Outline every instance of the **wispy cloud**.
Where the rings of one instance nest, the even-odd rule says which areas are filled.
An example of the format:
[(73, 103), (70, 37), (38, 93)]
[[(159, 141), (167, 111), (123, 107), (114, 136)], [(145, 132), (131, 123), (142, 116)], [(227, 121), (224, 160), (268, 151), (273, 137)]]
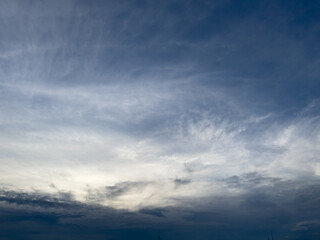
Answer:
[[(297, 236), (306, 229), (317, 225), (318, 218), (310, 210), (318, 211), (315, 205), (318, 196), (310, 194), (318, 189), (317, 182), (320, 176), (319, 151), (319, 53), (319, 18), (315, 13), (318, 8), (314, 1), (285, 4), (277, 2), (217, 1), (120, 1), (12, 1), (0, 1), (0, 172), (1, 202), (10, 205), (62, 209), (72, 205), (87, 209), (95, 207), (117, 213), (116, 224), (125, 225), (137, 216), (139, 224), (152, 219), (152, 223), (166, 221), (182, 226), (193, 225), (225, 226), (229, 224), (255, 223), (255, 217), (261, 214), (261, 230), (264, 223), (274, 226), (281, 218), (292, 217), (284, 226)], [(95, 222), (102, 223), (103, 217), (96, 212), (92, 215), (85, 211)], [(48, 217), (62, 228), (59, 221), (69, 221), (55, 216)], [(80, 217), (70, 222), (91, 222)], [(120, 222), (123, 216), (128, 222)], [(306, 201), (299, 199), (304, 194)]]

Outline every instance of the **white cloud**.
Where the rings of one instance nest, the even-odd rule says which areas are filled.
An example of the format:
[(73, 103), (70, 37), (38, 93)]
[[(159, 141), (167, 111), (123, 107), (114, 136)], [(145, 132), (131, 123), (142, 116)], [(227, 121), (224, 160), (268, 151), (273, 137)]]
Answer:
[[(52, 192), (57, 191), (49, 186), (53, 183), (59, 190), (74, 193), (76, 200), (87, 201), (88, 190), (97, 191), (120, 182), (150, 182), (145, 188), (133, 190), (113, 199), (106, 199), (99, 203), (118, 208), (136, 208), (148, 206), (169, 205), (176, 204), (179, 199), (242, 192), (226, 188), (221, 183), (221, 179), (250, 172), (265, 172), (271, 176), (289, 178), (302, 177), (313, 172), (317, 175), (318, 129), (309, 136), (310, 129), (317, 126), (318, 118), (300, 118), (287, 125), (271, 125), (264, 122), (271, 120), (272, 114), (256, 116), (253, 112), (246, 117), (241, 116), (235, 119), (218, 111), (208, 111), (208, 109), (197, 109), (199, 98), (214, 100), (219, 103), (226, 99), (225, 108), (233, 113), (241, 111), (240, 107), (234, 104), (228, 105), (228, 97), (221, 92), (216, 96), (202, 89), (202, 96), (197, 96), (197, 92), (190, 91), (195, 86), (189, 85), (155, 84), (146, 86), (140, 82), (133, 85), (116, 84), (97, 87), (73, 87), (67, 88), (37, 84), (31, 87), (26, 85), (3, 85), (7, 90), (8, 95), (3, 98), (8, 106), (2, 108), (2, 125), (5, 131), (0, 138), (1, 148), (1, 183), (16, 189), (26, 189)], [(176, 190), (173, 180), (177, 178), (189, 178), (190, 183)], [(250, 132), (259, 126), (265, 126), (263, 130)], [(151, 130), (144, 124), (147, 120), (151, 122)], [(160, 116), (160, 125), (155, 127)], [(16, 100), (16, 95), (24, 100)]]

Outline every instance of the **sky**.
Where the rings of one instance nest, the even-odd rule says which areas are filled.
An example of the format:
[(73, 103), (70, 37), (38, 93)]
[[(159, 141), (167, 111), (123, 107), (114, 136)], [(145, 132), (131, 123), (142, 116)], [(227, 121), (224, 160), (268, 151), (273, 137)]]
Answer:
[(320, 1), (284, 0), (164, 0), (160, 1), (148, 0), (0, 0), (0, 238), (4, 240), (73, 239), (150, 239), (175, 240), (208, 239), (253, 240), (263, 239), (314, 240), (320, 238)]

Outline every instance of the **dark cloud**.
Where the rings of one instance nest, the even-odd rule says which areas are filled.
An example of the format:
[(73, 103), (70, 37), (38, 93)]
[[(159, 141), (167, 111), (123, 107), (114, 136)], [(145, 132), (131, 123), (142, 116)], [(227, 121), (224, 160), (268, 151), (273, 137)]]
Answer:
[(76, 202), (72, 201), (73, 198), (71, 193), (62, 192), (58, 192), (57, 196), (52, 196), (40, 193), (32, 193), (18, 192), (12, 191), (0, 190), (0, 201), (4, 201), (9, 203), (13, 203), (19, 205), (27, 205), (43, 207), (48, 208), (59, 208), (57, 207), (65, 208), (71, 206), (76, 206), (77, 204)]
[(152, 215), (152, 216), (161, 217), (165, 217), (164, 212), (166, 212), (166, 210), (164, 209), (141, 209), (139, 212), (143, 214)]
[(175, 188), (177, 188), (181, 186), (186, 185), (191, 183), (191, 180), (189, 179), (183, 179), (178, 178), (174, 179)]
[(221, 217), (217, 216), (217, 213), (206, 211), (208, 212), (202, 212), (198, 211), (200, 212), (193, 212), (188, 215), (189, 216), (184, 217), (185, 220), (196, 223), (201, 223), (212, 224), (212, 222), (218, 222)]
[[(198, 200), (198, 204), (191, 207), (185, 205), (160, 208), (145, 208), (135, 211), (118, 210), (97, 205), (81, 204), (71, 200), (65, 199), (63, 204), (61, 204), (62, 199), (37, 194), (1, 191), (1, 233), (3, 237), (14, 239), (22, 239), (22, 234), (28, 239), (37, 239), (32, 235), (50, 234), (57, 237), (77, 236), (80, 240), (92, 234), (94, 239), (101, 239), (105, 236), (112, 236), (116, 239), (126, 238), (132, 236), (134, 240), (141, 236), (155, 238), (160, 234), (167, 239), (184, 239), (193, 239), (198, 235), (199, 239), (206, 239), (210, 236), (219, 237), (222, 233), (225, 239), (238, 239), (239, 236), (248, 239), (264, 239), (273, 232), (275, 239), (313, 239), (320, 232), (319, 223), (319, 216), (320, 182), (301, 182), (285, 181), (276, 181), (273, 186), (263, 185), (256, 187), (255, 191), (231, 196), (215, 196)], [(246, 178), (255, 178), (258, 174), (247, 174)], [(18, 225), (20, 230), (16, 232), (12, 229)], [(79, 234), (74, 233), (79, 230)]]

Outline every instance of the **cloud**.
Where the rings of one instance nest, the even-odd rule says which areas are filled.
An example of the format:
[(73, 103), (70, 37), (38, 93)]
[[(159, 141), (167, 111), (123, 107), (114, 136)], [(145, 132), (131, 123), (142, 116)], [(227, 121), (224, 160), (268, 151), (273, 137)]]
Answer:
[[(0, 2), (0, 29), (3, 34), (0, 40), (0, 168), (1, 203), (20, 209), (39, 208), (41, 211), (28, 220), (23, 212), (23, 228), (27, 229), (27, 222), (36, 222), (49, 231), (59, 230), (68, 235), (80, 228), (69, 228), (68, 224), (91, 225), (81, 233), (89, 234), (93, 225), (103, 226), (105, 215), (109, 218), (106, 225), (142, 226), (148, 221), (159, 224), (156, 229), (172, 230), (164, 221), (172, 222), (177, 229), (196, 224), (199, 230), (180, 230), (181, 235), (194, 239), (219, 238), (224, 235), (211, 226), (219, 226), (220, 231), (235, 232), (230, 238), (239, 238), (242, 227), (250, 232), (255, 224), (260, 233), (251, 239), (263, 238), (263, 228), (277, 228), (281, 237), (285, 235), (277, 224), (285, 229), (306, 229), (317, 221), (317, 204), (318, 178), (320, 174), (319, 155), (319, 65), (318, 7), (313, 0), (303, 3), (294, 1), (288, 5), (277, 2), (217, 1), (210, 3), (206, 1), (98, 1), (90, 3), (86, 1), (34, 1), (22, 2), (13, 0)], [(79, 208), (72, 213), (83, 217), (68, 219), (44, 211), (51, 209), (62, 212), (73, 206)], [(127, 229), (122, 237), (128, 239), (127, 235), (150, 237)], [(293, 239), (301, 233), (293, 231), (286, 238)], [(8, 233), (3, 239), (15, 238)], [(38, 235), (31, 238), (49, 238)], [(117, 238), (111, 234), (105, 237)]]
[(145, 214), (158, 217), (165, 217), (165, 215), (163, 213), (167, 211), (164, 209), (141, 209), (139, 212), (143, 214)]
[(266, 176), (263, 173), (259, 172), (249, 172), (251, 173), (247, 173), (240, 176), (233, 176), (228, 178), (224, 180), (228, 186), (234, 188), (251, 187), (268, 186), (273, 185), (284, 179), (279, 178), (275, 178)]
[(20, 192), (1, 190), (0, 193), (0, 201), (8, 202), (8, 203), (20, 205), (29, 205), (34, 207), (51, 208), (67, 208), (71, 206), (76, 206), (77, 204), (71, 200), (73, 200), (72, 194), (63, 192), (58, 192), (58, 194), (54, 195), (46, 195), (42, 193), (32, 193)]
[(113, 186), (107, 186), (106, 189), (106, 197), (111, 199), (116, 198), (128, 193), (129, 192), (134, 190), (137, 191), (141, 191), (146, 185), (146, 183), (142, 182), (122, 182), (118, 183)]
[(180, 187), (181, 186), (186, 185), (192, 182), (191, 181), (190, 179), (182, 179), (176, 178), (178, 179), (174, 179), (174, 183), (176, 188)]
[(291, 230), (296, 231), (306, 231), (319, 230), (320, 224), (320, 222), (319, 221), (315, 221), (309, 220), (311, 221), (305, 221), (297, 223), (295, 227)]
[[(124, 230), (126, 236), (131, 236), (133, 229), (149, 229), (151, 235), (159, 235), (159, 231), (170, 239), (179, 234), (182, 238), (193, 239), (195, 235), (200, 234), (200, 239), (205, 239), (210, 235), (217, 237), (222, 231), (226, 237), (233, 238), (237, 235), (245, 236), (249, 239), (263, 238), (272, 230), (275, 237), (293, 239), (303, 233), (306, 239), (316, 235), (318, 231), (319, 200), (319, 182), (308, 182), (276, 181), (272, 187), (267, 185), (259, 185), (254, 192), (250, 191), (242, 194), (217, 196), (198, 198), (188, 202), (181, 201), (179, 205), (169, 206), (161, 208), (145, 208), (131, 211), (115, 209), (94, 204), (85, 204), (61, 197), (49, 196), (42, 193), (7, 192), (2, 190), (2, 198), (0, 204), (3, 213), (0, 219), (3, 236), (16, 236), (19, 232), (27, 236), (36, 232), (40, 234), (51, 229), (62, 229), (56, 233), (52, 232), (53, 236), (66, 236), (77, 229), (83, 234), (83, 238), (94, 231), (98, 240), (107, 234), (115, 235), (119, 237)], [(19, 231), (14, 233), (12, 226), (20, 225)], [(201, 236), (201, 232), (207, 233)]]

